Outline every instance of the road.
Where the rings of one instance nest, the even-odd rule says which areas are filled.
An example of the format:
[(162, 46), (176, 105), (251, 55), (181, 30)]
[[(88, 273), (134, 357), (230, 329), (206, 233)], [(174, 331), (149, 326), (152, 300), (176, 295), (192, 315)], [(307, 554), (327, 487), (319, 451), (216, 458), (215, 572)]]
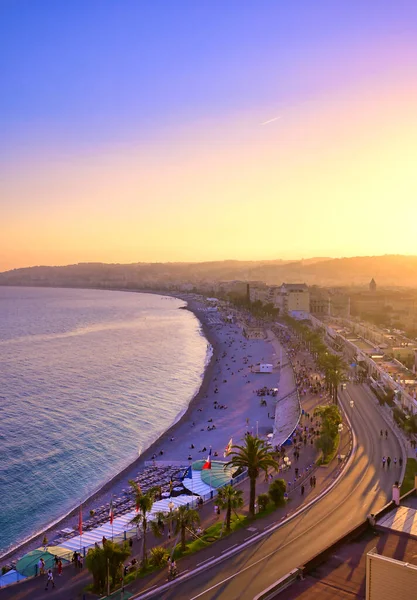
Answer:
[[(390, 428), (387, 440), (380, 437), (380, 430), (386, 431), (387, 427), (370, 392), (363, 386), (348, 384), (347, 389), (340, 394), (342, 403), (352, 422), (357, 438), (357, 445), (355, 457), (342, 478), (328, 495), (297, 518), (230, 558), (194, 578), (176, 585), (169, 591), (156, 594), (160, 600), (195, 600), (199, 597), (203, 600), (252, 600), (257, 594), (294, 568), (301, 565), (365, 519), (368, 514), (381, 508), (391, 497), (391, 489), (394, 482), (400, 475), (400, 467), (382, 468), (382, 455), (400, 458), (402, 449)], [(354, 408), (350, 406), (350, 400), (354, 400)]]

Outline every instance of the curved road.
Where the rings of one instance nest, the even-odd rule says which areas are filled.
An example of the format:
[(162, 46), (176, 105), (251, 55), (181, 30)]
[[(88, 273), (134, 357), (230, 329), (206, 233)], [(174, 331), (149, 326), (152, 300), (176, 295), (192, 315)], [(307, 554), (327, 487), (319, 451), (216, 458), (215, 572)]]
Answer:
[[(187, 581), (175, 585), (168, 591), (157, 596), (162, 600), (195, 600), (199, 597), (203, 600), (251, 600), (259, 593), (294, 568), (301, 565), (335, 541), (349, 530), (364, 521), (368, 514), (379, 509), (391, 499), (391, 489), (394, 481), (400, 477), (400, 466), (382, 469), (382, 455), (400, 458), (401, 450), (399, 443), (381, 415), (371, 393), (363, 386), (349, 384), (346, 390), (340, 393), (342, 403), (350, 417), (357, 439), (356, 455), (338, 484), (321, 500), (301, 515), (243, 551)], [(380, 437), (380, 429), (389, 431), (388, 439)], [(350, 408), (350, 400), (354, 400), (354, 408)]]

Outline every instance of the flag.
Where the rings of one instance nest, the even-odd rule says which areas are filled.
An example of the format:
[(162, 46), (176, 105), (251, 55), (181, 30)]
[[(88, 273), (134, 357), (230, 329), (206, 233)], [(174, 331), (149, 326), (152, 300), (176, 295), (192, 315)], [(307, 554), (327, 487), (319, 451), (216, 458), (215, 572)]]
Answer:
[(211, 469), (211, 454), (212, 452), (211, 447), (209, 451), (208, 457), (202, 468), (203, 470), (207, 469)]
[(184, 473), (183, 475), (183, 479), (192, 479), (192, 469), (191, 464)]
[(230, 454), (232, 446), (232, 438), (231, 438), (225, 449), (224, 453), (224, 457), (228, 456), (228, 454)]
[(112, 500), (111, 499), (110, 505), (109, 516), (110, 524), (113, 524), (114, 517), (113, 506)]
[(80, 505), (79, 514), (79, 523), (78, 525), (79, 535), (82, 536), (83, 530), (82, 510), (82, 505)]

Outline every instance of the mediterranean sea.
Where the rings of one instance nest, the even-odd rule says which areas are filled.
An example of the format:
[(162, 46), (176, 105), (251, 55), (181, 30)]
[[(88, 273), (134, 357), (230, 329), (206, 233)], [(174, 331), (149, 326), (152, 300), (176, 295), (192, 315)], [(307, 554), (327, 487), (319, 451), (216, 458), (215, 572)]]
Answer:
[(200, 386), (209, 354), (209, 346), (196, 317), (190, 311), (178, 309), (186, 304), (178, 299), (149, 294), (97, 290), (0, 287), (0, 555), (70, 511), (133, 460), (176, 420), (182, 415)]

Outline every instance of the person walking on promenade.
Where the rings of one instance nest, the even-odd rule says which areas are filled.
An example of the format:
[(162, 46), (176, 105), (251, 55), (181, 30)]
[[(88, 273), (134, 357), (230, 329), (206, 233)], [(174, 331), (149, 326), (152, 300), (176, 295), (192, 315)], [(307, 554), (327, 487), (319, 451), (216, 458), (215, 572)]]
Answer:
[(394, 457), (393, 461), (394, 463), (394, 467), (398, 466), (397, 465), (397, 457)]
[(384, 455), (382, 459), (382, 465), (384, 469), (385, 466), (386, 458)]
[(301, 494), (302, 497), (304, 495), (304, 491), (305, 491), (304, 485), (302, 485), (300, 490)]
[(314, 474), (313, 479), (314, 489), (316, 486), (316, 477)]
[(389, 455), (387, 458), (387, 468), (388, 468), (390, 467), (391, 459)]
[(45, 589), (46, 591), (48, 588), (50, 583), (52, 583), (52, 588), (55, 588), (55, 586), (52, 569), (49, 569), (47, 575), (47, 581)]
[(388, 437), (388, 430), (385, 430), (385, 436), (387, 440)]
[(58, 566), (58, 562), (59, 560), (57, 555), (55, 555), (54, 558), (54, 566), (56, 570)]
[(58, 561), (58, 576), (61, 576), (62, 574), (63, 564), (62, 566), (62, 561), (60, 558)]
[(382, 439), (383, 435), (383, 431), (381, 428), (380, 432), (380, 436)]

